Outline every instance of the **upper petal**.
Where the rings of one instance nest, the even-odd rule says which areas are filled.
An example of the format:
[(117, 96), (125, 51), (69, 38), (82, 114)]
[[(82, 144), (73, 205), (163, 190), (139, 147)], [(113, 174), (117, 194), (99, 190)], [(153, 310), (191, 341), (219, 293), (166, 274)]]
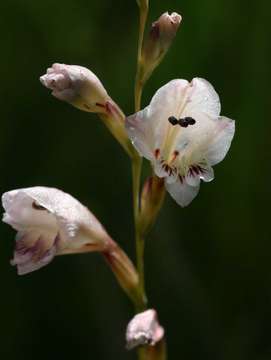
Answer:
[(197, 114), (199, 112), (204, 113), (212, 117), (218, 117), (221, 111), (221, 107), (219, 97), (214, 88), (208, 81), (202, 78), (194, 78), (191, 82), (189, 88), (187, 92), (187, 103), (181, 116), (193, 116), (193, 114)]
[(140, 154), (150, 160), (153, 159), (153, 152), (162, 145), (167, 135), (168, 130), (171, 126), (168, 120), (169, 116), (174, 116), (185, 99), (185, 91), (189, 83), (185, 80), (172, 80), (157, 91), (153, 97), (149, 106), (143, 110), (131, 116), (126, 119), (126, 127), (128, 134), (134, 145), (136, 147)]
[(35, 201), (36, 199), (28, 194), (28, 189), (21, 189), (17, 190), (14, 190), (7, 192), (2, 195), (2, 202), (5, 212), (3, 217), (3, 221), (9, 224), (15, 229), (19, 231), (28, 229), (33, 228), (37, 228), (41, 227), (49, 230), (57, 232), (58, 227), (57, 222), (55, 217), (44, 204), (38, 203)]

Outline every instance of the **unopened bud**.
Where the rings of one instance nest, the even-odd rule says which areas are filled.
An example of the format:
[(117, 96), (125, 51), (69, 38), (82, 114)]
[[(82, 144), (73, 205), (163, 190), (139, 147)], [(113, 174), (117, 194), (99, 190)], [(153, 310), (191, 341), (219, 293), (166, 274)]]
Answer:
[(163, 338), (164, 334), (164, 329), (159, 324), (156, 311), (152, 309), (143, 312), (136, 315), (128, 324), (126, 334), (127, 348), (131, 349), (138, 346), (146, 345), (155, 346)]
[(52, 90), (52, 95), (61, 100), (67, 102), (80, 109), (88, 112), (101, 113), (106, 113), (106, 103), (110, 98), (102, 84), (95, 74), (88, 69), (87, 68), (75, 65), (69, 65), (54, 63), (52, 67), (47, 69), (47, 73), (39, 78), (41, 83), (46, 87)]
[(150, 228), (153, 224), (161, 207), (163, 203), (165, 194), (164, 179), (156, 176), (148, 178), (144, 184), (141, 196), (141, 201), (140, 224), (141, 233), (145, 234)]
[(149, 77), (153, 71), (160, 63), (167, 52), (175, 36), (181, 22), (182, 18), (178, 13), (174, 12), (170, 15), (167, 11), (166, 13), (162, 14), (159, 19), (152, 24), (151, 30), (149, 34), (146, 38), (142, 51), (142, 59), (141, 79), (144, 83)]
[(52, 67), (47, 69), (47, 73), (39, 78), (41, 83), (46, 87), (52, 90), (52, 95), (61, 100), (69, 103), (78, 109), (89, 112), (98, 113), (105, 124), (112, 134), (127, 152), (130, 156), (134, 155), (135, 151), (127, 135), (125, 128), (125, 116), (118, 106), (110, 97), (107, 93), (103, 85), (96, 75), (87, 68), (75, 65), (69, 65), (54, 63)]

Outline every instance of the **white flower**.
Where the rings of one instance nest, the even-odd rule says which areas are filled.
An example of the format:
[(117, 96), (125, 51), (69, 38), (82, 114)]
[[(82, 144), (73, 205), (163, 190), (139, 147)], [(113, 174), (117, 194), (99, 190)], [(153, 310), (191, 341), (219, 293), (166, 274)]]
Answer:
[(128, 134), (138, 152), (152, 163), (156, 175), (165, 179), (166, 189), (179, 205), (184, 206), (188, 205), (198, 193), (200, 185), (200, 180), (207, 182), (211, 181), (214, 177), (212, 166), (222, 161), (229, 149), (235, 130), (235, 125), (234, 121), (220, 115), (220, 104), (219, 97), (210, 83), (202, 78), (195, 78), (190, 82), (180, 79), (171, 81), (157, 91), (151, 101), (150, 105), (143, 110), (127, 118), (126, 123)]
[(164, 334), (164, 329), (160, 325), (157, 318), (157, 314), (155, 310), (150, 309), (145, 311), (134, 316), (134, 317), (129, 323), (127, 327), (126, 334), (127, 348), (131, 349), (137, 346), (144, 345), (149, 345), (153, 346), (163, 338)]
[(61, 100), (65, 101), (82, 110), (90, 112), (101, 113), (107, 113), (106, 102), (111, 100), (101, 82), (93, 72), (84, 67), (76, 65), (69, 65), (56, 63), (52, 65), (52, 67), (47, 69), (47, 73), (40, 78), (41, 83), (46, 87), (52, 90), (52, 95)]
[(43, 187), (34, 187), (15, 190), (4, 193), (2, 197), (2, 203), (5, 210), (2, 220), (18, 231), (16, 238), (16, 245), (14, 253), (14, 257), (11, 263), (17, 266), (18, 274), (22, 275), (38, 269), (46, 265), (52, 260), (55, 255), (93, 251), (104, 251), (111, 240), (102, 226), (92, 213), (78, 201), (70, 195), (58, 189)]

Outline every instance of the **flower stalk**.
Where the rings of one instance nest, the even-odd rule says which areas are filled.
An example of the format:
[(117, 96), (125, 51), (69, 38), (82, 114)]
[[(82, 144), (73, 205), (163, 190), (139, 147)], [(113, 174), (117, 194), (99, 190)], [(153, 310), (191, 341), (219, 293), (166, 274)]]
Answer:
[(131, 158), (138, 157), (137, 153), (129, 140), (127, 136), (127, 133), (125, 129), (125, 116), (124, 114), (117, 104), (112, 101), (108, 101), (105, 106), (107, 111), (104, 113), (100, 113), (98, 114), (100, 118), (106, 127), (113, 136), (119, 143), (128, 155)]
[(144, 38), (144, 34), (147, 20), (149, 7), (148, 1), (140, 1), (139, 3), (138, 1), (139, 9), (139, 35), (138, 42), (137, 63), (137, 69), (135, 83), (135, 92), (134, 90), (135, 98), (135, 111), (139, 111), (141, 107), (141, 100), (143, 89), (144, 84), (141, 80), (142, 55), (143, 42)]
[[(145, 305), (141, 308), (135, 310), (140, 311), (146, 309), (147, 300), (145, 294), (144, 267), (144, 240), (141, 235), (139, 216), (140, 216), (140, 184), (142, 164), (142, 159), (137, 153), (132, 159), (133, 200), (134, 213), (135, 233), (136, 249), (137, 267), (139, 278), (139, 288), (141, 293), (144, 294), (145, 300)], [(148, 11), (149, 7), (148, 1), (138, 1), (139, 11), (139, 35), (138, 39), (137, 62), (137, 69), (136, 73), (134, 93), (135, 111), (139, 111), (141, 107), (141, 100), (143, 88), (143, 84), (140, 80), (141, 63), (143, 42), (146, 23), (148, 15)]]
[(119, 284), (137, 308), (143, 308), (145, 300), (144, 295), (140, 290), (139, 286), (139, 278), (136, 270), (133, 264), (129, 258), (126, 254), (118, 245), (118, 244), (111, 240), (110, 245), (107, 250), (103, 251), (103, 256), (113, 272)]

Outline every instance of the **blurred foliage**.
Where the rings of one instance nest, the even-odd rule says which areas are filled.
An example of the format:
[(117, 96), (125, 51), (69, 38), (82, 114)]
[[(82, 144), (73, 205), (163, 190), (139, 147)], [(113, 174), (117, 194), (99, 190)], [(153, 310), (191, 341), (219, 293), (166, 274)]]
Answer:
[[(215, 168), (216, 178), (212, 184), (203, 184), (199, 195), (187, 209), (181, 209), (169, 197), (147, 242), (146, 257), (147, 288), (151, 306), (158, 310), (161, 322), (166, 328), (170, 359), (235, 360), (266, 360), (271, 358), (271, 251), (269, 222), (270, 218), (270, 136), (271, 132), (270, 109), (271, 52), (270, 45), (270, 1), (247, 2), (243, 0), (157, 0), (151, 2), (150, 20), (154, 20), (164, 11), (179, 11), (183, 16), (183, 24), (171, 50), (159, 68), (155, 71), (144, 92), (144, 104), (148, 103), (155, 90), (172, 78), (206, 77), (221, 95), (223, 114), (236, 119), (237, 132), (232, 147), (225, 161)], [(81, 112), (53, 98), (38, 80), (52, 62), (86, 65), (99, 76), (111, 95), (129, 115), (133, 110), (133, 87), (137, 34), (137, 1), (61, 0), (57, 1), (11, 0), (0, 4), (1, 58), (0, 186), (2, 192), (15, 188), (37, 185), (55, 186), (69, 192), (90, 207), (111, 234), (129, 254), (134, 254), (130, 165), (126, 156), (95, 115)], [(134, 359), (136, 354), (125, 351), (124, 336), (126, 325), (133, 313), (132, 307), (119, 288), (114, 278), (98, 254), (58, 257), (46, 268), (24, 277), (18, 277), (8, 262), (14, 243), (14, 232), (7, 225), (0, 225), (0, 269), (2, 281), (0, 301), (0, 354), (6, 359)]]

